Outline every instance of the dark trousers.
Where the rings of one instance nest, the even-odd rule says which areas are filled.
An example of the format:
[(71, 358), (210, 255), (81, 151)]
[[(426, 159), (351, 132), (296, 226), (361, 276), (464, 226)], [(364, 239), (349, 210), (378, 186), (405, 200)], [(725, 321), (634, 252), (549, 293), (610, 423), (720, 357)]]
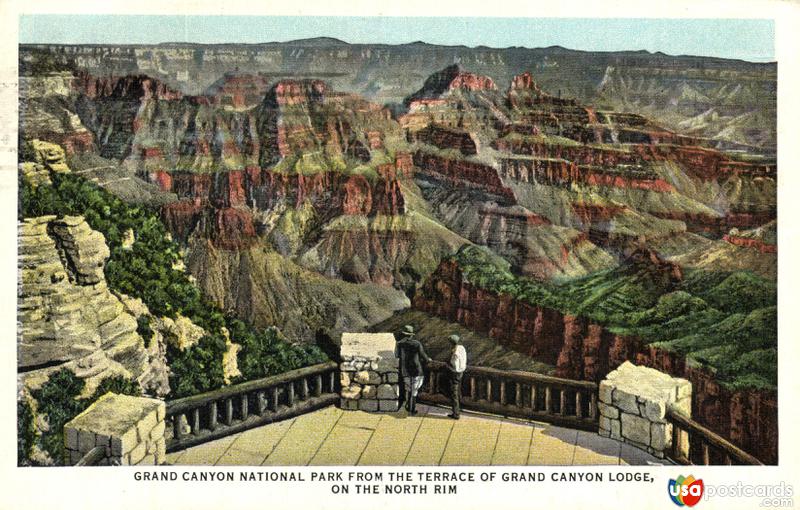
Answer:
[(452, 408), (452, 414), (456, 417), (460, 416), (460, 404), (462, 389), (462, 379), (463, 373), (452, 371), (450, 373)]

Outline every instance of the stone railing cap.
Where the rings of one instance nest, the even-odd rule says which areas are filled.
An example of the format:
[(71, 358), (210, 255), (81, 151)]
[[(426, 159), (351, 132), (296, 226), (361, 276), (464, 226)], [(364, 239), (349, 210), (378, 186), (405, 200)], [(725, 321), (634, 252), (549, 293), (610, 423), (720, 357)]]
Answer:
[(155, 399), (116, 394), (109, 392), (102, 396), (65, 426), (81, 430), (88, 430), (95, 433), (118, 437), (122, 435), (151, 413), (156, 412), (158, 408), (166, 404), (162, 401)]
[(340, 352), (341, 356), (367, 357), (375, 359), (380, 359), (386, 357), (394, 357), (396, 341), (393, 333), (343, 333), (342, 336)]
[(638, 366), (627, 361), (609, 374), (604, 382), (631, 394), (661, 400), (673, 395), (676, 387), (689, 383), (686, 379), (676, 378), (652, 368), (642, 366)]

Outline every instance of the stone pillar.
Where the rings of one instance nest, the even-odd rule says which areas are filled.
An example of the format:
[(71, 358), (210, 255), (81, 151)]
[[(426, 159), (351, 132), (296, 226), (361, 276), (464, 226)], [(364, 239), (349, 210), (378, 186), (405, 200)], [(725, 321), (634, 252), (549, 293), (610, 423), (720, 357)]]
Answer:
[(166, 457), (165, 426), (165, 404), (162, 400), (116, 394), (109, 392), (102, 396), (88, 408), (64, 426), (64, 435), (69, 465), (74, 465), (88, 452), (97, 446), (105, 447), (105, 456), (98, 465), (153, 465), (165, 463)]
[[(614, 370), (599, 384), (599, 434), (628, 443), (646, 451), (659, 458), (665, 457), (672, 447), (672, 426), (666, 419), (667, 406), (674, 406), (689, 417), (691, 413), (691, 383), (685, 379), (672, 377), (654, 369), (642, 366), (637, 366), (627, 361)], [(688, 449), (688, 440), (681, 443)]]
[(388, 412), (397, 411), (399, 407), (399, 363), (395, 351), (395, 339), (393, 334), (389, 333), (370, 334), (366, 333), (343, 333), (342, 338), (340, 356), (341, 356), (340, 373), (341, 391), (340, 408), (348, 410), (381, 411)]

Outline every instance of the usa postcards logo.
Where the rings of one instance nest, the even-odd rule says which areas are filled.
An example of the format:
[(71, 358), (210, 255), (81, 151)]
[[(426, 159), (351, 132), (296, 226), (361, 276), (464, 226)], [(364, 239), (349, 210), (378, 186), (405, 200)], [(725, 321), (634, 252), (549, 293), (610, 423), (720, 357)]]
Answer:
[(687, 506), (692, 507), (700, 501), (704, 491), (704, 487), (702, 479), (696, 479), (691, 475), (687, 477), (680, 476), (676, 479), (670, 479), (668, 485), (668, 492), (672, 501), (679, 507)]

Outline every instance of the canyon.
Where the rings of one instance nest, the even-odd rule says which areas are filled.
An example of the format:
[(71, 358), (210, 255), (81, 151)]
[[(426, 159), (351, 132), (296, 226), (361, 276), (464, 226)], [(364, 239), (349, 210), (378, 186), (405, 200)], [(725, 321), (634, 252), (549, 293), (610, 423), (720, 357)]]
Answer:
[[(405, 313), (425, 314), (475, 333), (528, 361), (520, 365), (552, 367), (557, 376), (596, 381), (628, 359), (690, 380), (694, 387), (693, 415), (700, 422), (771, 464), (777, 461), (777, 390), (767, 376), (735, 384), (724, 378), (746, 381), (754, 359), (774, 368), (778, 340), (767, 334), (747, 350), (730, 355), (721, 344), (686, 352), (668, 347), (645, 328), (623, 334), (611, 319), (649, 316), (676, 298), (687, 307), (708, 305), (703, 313), (734, 314), (716, 295), (694, 302), (682, 294), (685, 280), (729, 284), (730, 296), (746, 296), (774, 282), (777, 268), (777, 169), (775, 153), (775, 65), (631, 52), (587, 54), (556, 48), (499, 50), (425, 45), (354, 45), (322, 39), (236, 47), (168, 45), (130, 47), (30, 45), (20, 49), (21, 178), (35, 188), (53, 185), (53, 175), (66, 169), (138, 208), (154, 211), (178, 247), (179, 269), (219, 309), (258, 328), (278, 328), (293, 345), (335, 343), (341, 333), (395, 323)], [(111, 359), (104, 364), (164, 392), (166, 333), (145, 349), (135, 323), (143, 315), (161, 330), (201, 333), (181, 319), (158, 318), (128, 298), (102, 292), (103, 245), (79, 218), (20, 217), (21, 235), (48, 245), (47, 266), (59, 270), (38, 283), (45, 294), (65, 286), (90, 287), (118, 318), (131, 355), (114, 357), (99, 340), (66, 358), (33, 359), (62, 348), (31, 347), (20, 372), (79, 362), (84, 352)], [(508, 280), (505, 292), (470, 280), (453, 257), (478, 247), (506, 273), (536, 285)], [(69, 256), (59, 258), (64, 228), (82, 232), (94, 245), (90, 280), (80, 281)], [(526, 301), (511, 291), (569, 287), (580, 299), (573, 309)], [(605, 285), (647, 294), (651, 307), (638, 311), (623, 293), (603, 304)], [(28, 304), (22, 321), (46, 343), (54, 340)], [(777, 311), (768, 304), (733, 319), (769, 324)], [(713, 369), (725, 357), (742, 361), (729, 375)], [(655, 280), (628, 280), (631, 264)], [(704, 100), (686, 101), (685, 90), (702, 90)], [(744, 335), (748, 324), (730, 328)], [(717, 116), (697, 118), (710, 108)]]

